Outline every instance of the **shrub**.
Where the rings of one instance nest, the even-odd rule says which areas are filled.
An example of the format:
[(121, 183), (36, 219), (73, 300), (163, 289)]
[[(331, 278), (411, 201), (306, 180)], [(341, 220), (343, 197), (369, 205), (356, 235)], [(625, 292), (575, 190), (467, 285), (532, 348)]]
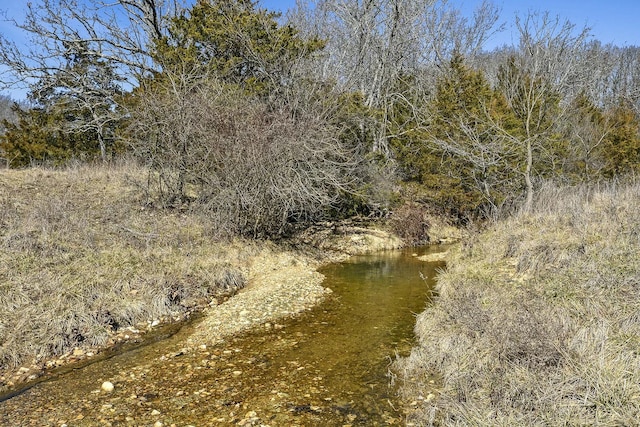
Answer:
[(351, 189), (355, 180), (351, 173), (356, 164), (351, 153), (333, 136), (337, 133), (319, 115), (282, 108), (272, 108), (266, 103), (217, 82), (214, 78), (168, 73), (145, 92), (132, 128), (134, 134), (133, 145), (136, 154), (150, 165), (151, 172), (147, 181), (147, 189), (152, 201), (168, 206), (186, 205), (209, 213), (220, 233), (255, 237), (284, 235), (292, 224), (316, 219), (339, 200), (340, 194)]
[(430, 225), (427, 219), (427, 209), (416, 203), (405, 203), (393, 212), (390, 222), (393, 232), (410, 245), (416, 245), (427, 244), (430, 240), (429, 231)]

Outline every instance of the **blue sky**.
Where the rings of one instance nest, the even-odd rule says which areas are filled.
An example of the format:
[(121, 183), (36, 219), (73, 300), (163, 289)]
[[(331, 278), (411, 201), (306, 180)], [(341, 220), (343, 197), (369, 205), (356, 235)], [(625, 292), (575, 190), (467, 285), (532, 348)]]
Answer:
[[(604, 43), (613, 43), (621, 46), (628, 45), (640, 45), (640, 0), (494, 0), (495, 4), (501, 7), (501, 22), (506, 23), (507, 29), (504, 33), (494, 36), (493, 40), (489, 40), (490, 47), (518, 41), (511, 38), (511, 30), (516, 14), (525, 15), (530, 11), (549, 11), (552, 16), (558, 16), (564, 19), (568, 19), (579, 28), (590, 26), (593, 37)], [(0, 12), (5, 12), (8, 18), (14, 18), (20, 21), (22, 12), (26, 7), (28, 0), (0, 0)], [(284, 12), (295, 4), (295, 0), (261, 0), (261, 5), (269, 9)], [(26, 45), (26, 39), (8, 23), (0, 19), (0, 33), (9, 38)], [(471, 15), (474, 10), (483, 0), (449, 0), (451, 4), (457, 6), (466, 14)], [(11, 95), (15, 97), (22, 97), (17, 93)]]
[[(592, 28), (592, 32), (595, 37), (604, 43), (613, 43), (619, 45), (640, 45), (640, 0), (494, 0), (494, 3), (502, 8), (501, 20), (509, 25), (513, 23), (516, 13), (525, 14), (529, 11), (549, 11), (553, 16), (557, 15), (568, 19), (579, 27), (586, 25)], [(26, 8), (27, 0), (0, 0), (0, 11), (6, 11), (9, 17), (19, 18), (22, 11)], [(261, 0), (262, 5), (273, 10), (285, 11), (295, 4), (295, 0)], [(469, 14), (482, 0), (450, 0), (451, 4), (456, 5)], [(0, 33), (14, 37), (19, 37), (8, 24), (0, 20)], [(508, 32), (500, 36), (505, 41), (510, 41)]]
[[(501, 22), (507, 23), (507, 29), (494, 43), (510, 42), (510, 28), (515, 20), (516, 14), (525, 15), (530, 11), (548, 11), (553, 17), (558, 16), (563, 19), (568, 19), (579, 28), (586, 26), (590, 27), (595, 38), (604, 43), (613, 43), (621, 46), (628, 45), (640, 45), (640, 0), (495, 0), (492, 2), (501, 8)], [(285, 11), (295, 4), (295, 0), (262, 0), (261, 4), (270, 9), (274, 10)], [(449, 0), (451, 4), (457, 6), (469, 15), (483, 0)]]
[[(516, 14), (524, 15), (529, 11), (549, 11), (552, 16), (559, 16), (564, 19), (568, 19), (579, 28), (589, 26), (594, 37), (604, 43), (612, 43), (620, 46), (629, 45), (640, 45), (640, 0), (634, 0), (509, 0), (493, 2), (501, 7), (501, 21), (506, 22), (508, 27), (514, 23)], [(478, 0), (453, 2), (465, 5), (465, 9), (472, 9), (482, 2)], [(509, 39), (509, 35), (506, 34), (502, 36)]]

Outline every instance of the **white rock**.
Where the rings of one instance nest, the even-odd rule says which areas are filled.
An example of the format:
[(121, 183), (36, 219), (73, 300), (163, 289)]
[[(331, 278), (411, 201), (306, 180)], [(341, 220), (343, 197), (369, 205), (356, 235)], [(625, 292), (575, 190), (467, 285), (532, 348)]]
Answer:
[(114, 389), (114, 384), (108, 381), (106, 381), (102, 383), (101, 388), (103, 391), (108, 392), (112, 392)]

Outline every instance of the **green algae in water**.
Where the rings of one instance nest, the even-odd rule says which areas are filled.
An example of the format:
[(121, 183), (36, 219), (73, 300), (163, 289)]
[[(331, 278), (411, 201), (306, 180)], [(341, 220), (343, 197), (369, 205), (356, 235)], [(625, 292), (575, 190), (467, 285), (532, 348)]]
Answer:
[[(320, 272), (326, 276), (324, 284), (335, 292), (320, 306), (277, 327), (242, 335), (218, 346), (181, 353), (190, 328), (197, 328), (197, 322), (167, 340), (114, 357), (38, 385), (23, 394), (0, 405), (0, 422), (31, 419), (46, 414), (45, 425), (59, 425), (63, 420), (69, 425), (151, 425), (155, 423), (202, 426), (247, 425), (287, 426), (400, 425), (403, 417), (394, 408), (395, 391), (389, 387), (388, 366), (396, 354), (406, 354), (412, 346), (415, 317), (429, 301), (436, 269), (443, 263), (426, 263), (413, 256), (443, 250), (438, 247), (387, 252), (351, 258), (346, 262), (325, 266)], [(114, 382), (117, 390), (107, 395), (96, 390), (104, 379)]]

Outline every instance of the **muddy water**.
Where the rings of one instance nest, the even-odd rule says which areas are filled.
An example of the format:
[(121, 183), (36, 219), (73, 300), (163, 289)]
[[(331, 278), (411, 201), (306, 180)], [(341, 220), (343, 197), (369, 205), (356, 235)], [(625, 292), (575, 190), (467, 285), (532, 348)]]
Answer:
[[(330, 299), (315, 309), (297, 318), (272, 325), (213, 347), (196, 346), (190, 349), (185, 347), (189, 335), (198, 322), (188, 326), (169, 339), (140, 348), (59, 376), (35, 386), (24, 393), (0, 404), (0, 425), (104, 426), (187, 426), (263, 425), (268, 426), (366, 426), (403, 424), (403, 417), (394, 406), (394, 390), (389, 387), (388, 366), (394, 355), (408, 352), (412, 344), (414, 317), (428, 302), (435, 270), (443, 264), (422, 262), (412, 255), (438, 251), (438, 247), (419, 250), (399, 251), (352, 258), (346, 262), (327, 266), (320, 271), (326, 276), (325, 284), (334, 291)], [(99, 390), (103, 381), (111, 381), (116, 387), (110, 394)]]

